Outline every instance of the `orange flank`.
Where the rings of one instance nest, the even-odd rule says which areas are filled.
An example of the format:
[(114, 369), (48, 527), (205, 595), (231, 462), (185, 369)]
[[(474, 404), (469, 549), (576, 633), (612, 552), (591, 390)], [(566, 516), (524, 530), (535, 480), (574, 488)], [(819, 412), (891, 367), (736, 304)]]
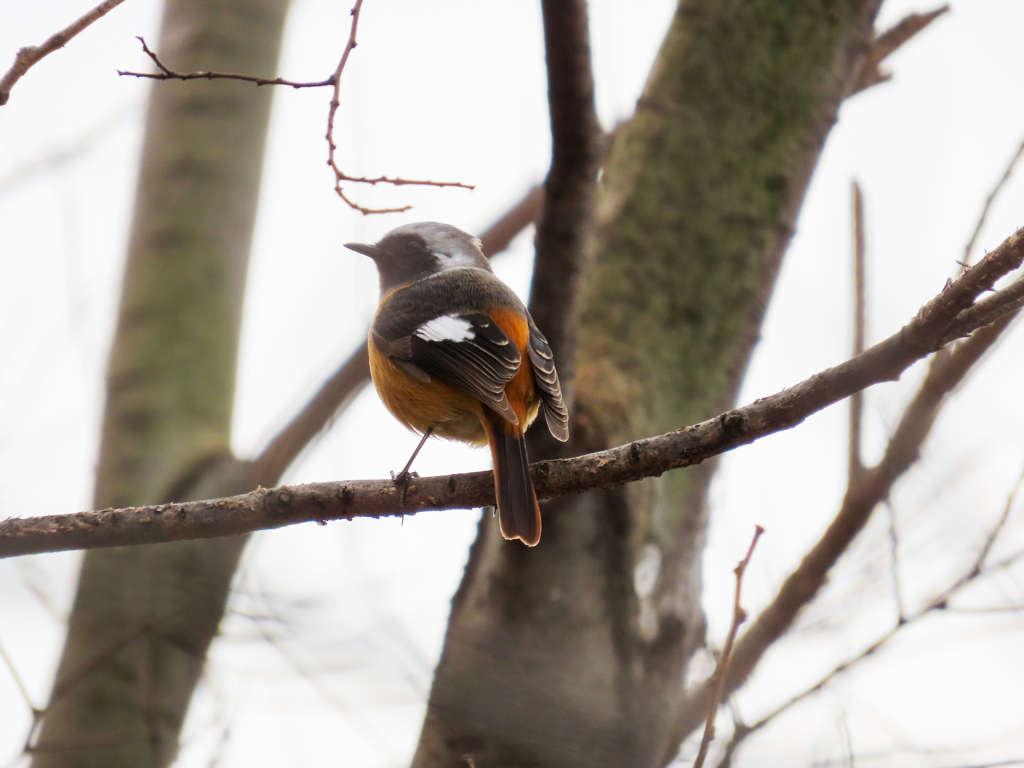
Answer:
[(501, 427), (510, 433), (517, 426), (520, 434), (524, 432), (537, 416), (541, 402), (534, 385), (532, 367), (527, 349), (529, 341), (529, 325), (520, 313), (514, 310), (501, 308), (490, 310), (489, 314), (492, 319), (505, 333), (520, 351), (523, 358), (516, 376), (505, 387), (505, 393), (519, 421), (518, 425), (513, 425), (501, 420)]
[(433, 433), (439, 437), (458, 440), (474, 445), (484, 445), (489, 441), (483, 425), (484, 406), (473, 396), (435, 379), (425, 383), (415, 379), (378, 351), (371, 340), (369, 346), (371, 375), (382, 402), (397, 420), (409, 429), (421, 434), (433, 426)]

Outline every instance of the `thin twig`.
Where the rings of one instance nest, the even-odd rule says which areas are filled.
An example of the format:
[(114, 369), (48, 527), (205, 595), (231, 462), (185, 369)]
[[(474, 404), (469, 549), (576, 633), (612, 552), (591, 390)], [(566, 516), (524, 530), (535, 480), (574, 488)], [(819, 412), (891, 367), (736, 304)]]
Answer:
[[(394, 746), (362, 712), (334, 693), (329, 686), (324, 683), (321, 677), (308, 671), (266, 626), (268, 619), (258, 616), (248, 617), (266, 643), (272, 647), (283, 661), (289, 666), (294, 674), (304, 680), (315, 693), (329, 706), (337, 711), (351, 724), (356, 726), (361, 736), (374, 745), (390, 764), (399, 764), (399, 759), (393, 752)], [(265, 604), (269, 601), (263, 593), (261, 597)]]
[(335, 192), (348, 206), (364, 215), (390, 213), (399, 213), (409, 210), (412, 206), (408, 205), (400, 207), (375, 209), (361, 206), (346, 196), (342, 186), (344, 182), (362, 183), (374, 185), (378, 183), (385, 183), (397, 186), (404, 185), (417, 185), (441, 187), (455, 187), (473, 190), (473, 186), (458, 182), (446, 182), (420, 181), (381, 177), (374, 179), (347, 176), (338, 166), (336, 158), (336, 145), (334, 139), (334, 126), (336, 114), (340, 104), (340, 88), (341, 76), (350, 55), (357, 45), (356, 37), (359, 18), (363, 0), (357, 0), (350, 13), (352, 20), (349, 37), (337, 66), (330, 80), (333, 87), (332, 98), (329, 107), (326, 133), (325, 137), (328, 144), (328, 164), (335, 176)]
[[(913, 465), (947, 394), (960, 384), (982, 356), (998, 339), (1011, 320), (1005, 316), (1000, 321), (977, 332), (968, 340), (933, 358), (929, 371), (916, 396), (906, 410), (890, 441), (883, 459), (849, 486), (841, 508), (827, 530), (785, 582), (776, 596), (739, 640), (727, 686), (729, 692), (743, 684), (769, 647), (788, 630), (800, 610), (812, 600), (824, 583), (831, 568), (866, 523), (875, 507), (887, 497), (895, 481)], [(707, 682), (692, 693), (682, 711), (679, 729), (679, 741), (700, 726), (711, 689)]]
[(987, 538), (975, 561), (970, 573), (974, 574), (979, 572), (984, 566), (998, 537), (1004, 529), (1009, 517), (1014, 503), (1024, 483), (1024, 472), (1023, 470), (1014, 487), (1009, 495), (999, 520)]
[[(987, 547), (979, 556), (974, 565), (947, 588), (916, 613), (895, 624), (859, 653), (834, 667), (822, 676), (817, 682), (795, 695), (752, 725), (744, 725), (735, 731), (728, 750), (730, 754), (751, 734), (761, 730), (772, 721), (798, 703), (821, 690), (833, 680), (864, 660), (874, 655), (886, 645), (903, 629), (938, 611), (945, 611), (949, 601), (969, 585), (988, 574), (1004, 569), (1024, 558), (1024, 549), (988, 567), (982, 565), (987, 554)], [(990, 534), (988, 541), (993, 542), (1002, 529), (1006, 514)]]
[(1010, 178), (1014, 168), (1024, 154), (1024, 141), (1022, 141), (1007, 165), (1002, 175), (987, 197), (977, 221), (976, 226), (965, 248), (962, 262), (965, 266), (970, 263), (971, 254), (989, 213), (991, 207), (1001, 191)]
[(998, 292), (979, 301), (959, 314), (949, 328), (942, 340), (946, 343), (967, 336), (975, 329), (988, 326), (1000, 319), (1018, 313), (1024, 306), (1024, 275)]
[(906, 614), (902, 594), (900, 573), (899, 544), (895, 510), (890, 499), (885, 504), (888, 514), (888, 535), (890, 547), (890, 559), (892, 574), (892, 584), (898, 619), (898, 623), (904, 623)]
[[(927, 756), (930, 763), (934, 764), (936, 754), (944, 754), (943, 750), (926, 747), (922, 749), (915, 749), (911, 748), (887, 750), (873, 753), (861, 754), (860, 759), (863, 763), (878, 764), (881, 760), (890, 765), (894, 762), (893, 758), (904, 758), (908, 755)], [(1024, 765), (1024, 758), (990, 762), (955, 765), (944, 765), (940, 768), (1005, 768)], [(841, 764), (841, 760), (836, 758), (821, 759), (809, 764), (809, 768), (830, 768)], [(842, 758), (842, 764), (846, 765), (847, 761)], [(724, 768), (720, 764), (719, 768)]]
[(335, 192), (350, 207), (365, 215), (403, 212), (409, 210), (412, 206), (378, 209), (361, 206), (346, 195), (342, 187), (343, 183), (355, 183), (371, 185), (454, 187), (472, 190), (474, 186), (459, 182), (443, 182), (428, 180), (418, 180), (384, 176), (372, 177), (347, 175), (338, 165), (335, 154), (337, 147), (334, 141), (334, 124), (337, 111), (340, 105), (340, 90), (341, 76), (350, 55), (357, 45), (356, 38), (359, 17), (363, 0), (357, 0), (350, 13), (352, 20), (349, 36), (336, 69), (331, 76), (323, 80), (306, 82), (289, 80), (282, 78), (263, 78), (247, 74), (213, 71), (201, 71), (185, 73), (175, 71), (162, 62), (156, 53), (150, 49), (142, 37), (137, 37), (145, 53), (161, 72), (155, 73), (144, 73), (118, 70), (118, 75), (159, 80), (201, 80), (227, 79), (253, 83), (258, 87), (268, 85), (286, 86), (296, 89), (331, 87), (333, 91), (329, 107), (326, 137), (328, 144), (328, 164), (335, 176)]
[(155, 629), (163, 622), (172, 617), (178, 611), (174, 610), (167, 610), (156, 617), (132, 629), (106, 647), (100, 649), (83, 659), (66, 671), (54, 681), (50, 699), (49, 706), (52, 706), (77, 686), (79, 682), (99, 666), (112, 658), (119, 652)]
[[(865, 285), (865, 244), (863, 198), (859, 183), (852, 181), (852, 195), (854, 254), (854, 325), (853, 356), (858, 355), (864, 351), (865, 345), (866, 308)], [(850, 479), (859, 476), (864, 470), (861, 455), (863, 401), (863, 392), (857, 392), (850, 397), (850, 410), (848, 472)]]
[(2, 658), (22, 697), (26, 705), (30, 711), (38, 711), (33, 703), (25, 685), (12, 661), (1, 643), (0, 644), (0, 658)]
[(177, 72), (164, 64), (155, 52), (150, 49), (142, 36), (136, 36), (142, 45), (143, 51), (154, 63), (161, 72), (155, 73), (144, 73), (132, 71), (117, 70), (118, 75), (158, 80), (178, 80), (185, 81), (199, 79), (211, 80), (218, 79), (238, 80), (253, 83), (257, 86), (272, 85), (288, 86), (296, 89), (328, 87), (335, 85), (333, 76), (323, 81), (299, 82), (278, 78), (263, 78), (245, 74), (215, 71), (201, 71), (186, 73)]
[(872, 86), (889, 81), (892, 77), (891, 73), (883, 72), (880, 67), (881, 62), (937, 18), (949, 11), (949, 6), (945, 5), (933, 11), (923, 14), (911, 13), (894, 26), (877, 36), (871, 50), (863, 63), (856, 83), (850, 95), (856, 94)]
[[(769, 434), (794, 427), (806, 417), (872, 384), (898, 379), (904, 370), (936, 349), (952, 319), (998, 279), (1024, 262), (1024, 230), (1019, 230), (956, 281), (952, 281), (899, 332), (839, 366), (825, 370), (784, 391), (693, 426), (578, 458), (539, 462), (531, 467), (538, 497), (547, 498), (618, 486), (704, 461)], [(404, 505), (399, 504), (398, 490), (390, 480), (323, 483), (266, 490), (215, 500), (0, 521), (0, 556), (235, 535), (304, 522), (405, 515), (428, 509), (448, 509), (493, 504), (494, 492), (492, 473), (482, 472), (433, 478), (417, 478), (404, 489)], [(865, 473), (826, 536), (802, 566), (812, 571), (805, 580), (788, 580), (783, 602), (759, 637), (784, 632), (801, 606), (815, 594), (828, 571), (896, 477), (912, 464), (937, 412), (938, 403), (995, 340), (1009, 321), (1005, 319), (979, 332), (933, 365), (917, 410), (909, 409), (881, 465)], [(738, 685), (764, 650), (756, 637), (739, 672), (730, 675), (730, 684)]]
[(41, 723), (45, 710), (35, 706), (24, 682), (2, 644), (0, 644), (0, 654), (31, 715), (31, 721), (23, 742), (22, 755), (27, 754), (31, 748), (34, 739)]
[(844, 735), (844, 739), (846, 750), (846, 768), (855, 768), (855, 753), (852, 740), (852, 735), (845, 710), (841, 712), (840, 723), (841, 729)]
[(12, 66), (0, 79), (0, 107), (8, 102), (11, 90), (16, 82), (34, 65), (44, 57), (62, 48), (73, 38), (112, 9), (121, 4), (125, 0), (106, 0), (62, 30), (54, 34), (39, 46), (26, 46), (19, 49)]
[(715, 736), (715, 720), (718, 709), (721, 703), (732, 650), (739, 627), (748, 617), (741, 605), (741, 593), (743, 577), (748, 566), (757, 543), (765, 529), (758, 524), (746, 556), (740, 561), (734, 570), (736, 583), (732, 624), (720, 657), (713, 674), (714, 690), (709, 706), (705, 728), (699, 750), (693, 768), (703, 768), (709, 747)]

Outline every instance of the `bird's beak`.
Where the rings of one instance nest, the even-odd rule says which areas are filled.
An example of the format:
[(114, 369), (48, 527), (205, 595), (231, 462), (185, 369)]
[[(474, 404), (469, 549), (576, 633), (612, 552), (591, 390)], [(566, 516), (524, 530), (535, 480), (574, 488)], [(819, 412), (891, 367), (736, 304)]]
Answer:
[(347, 243), (344, 247), (376, 260), (376, 258), (380, 255), (381, 251), (379, 247), (373, 244), (351, 243)]

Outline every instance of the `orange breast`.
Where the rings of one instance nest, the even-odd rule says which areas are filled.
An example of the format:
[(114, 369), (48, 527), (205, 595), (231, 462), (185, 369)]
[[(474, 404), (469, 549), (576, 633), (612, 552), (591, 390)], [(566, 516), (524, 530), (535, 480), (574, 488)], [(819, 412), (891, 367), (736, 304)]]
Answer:
[(504, 390), (520, 423), (511, 425), (487, 409), (473, 396), (435, 379), (425, 383), (413, 378), (376, 349), (371, 339), (369, 345), (371, 375), (381, 400), (398, 421), (411, 430), (421, 434), (431, 427), (437, 436), (478, 445), (488, 443), (486, 423), (510, 433), (523, 430), (536, 418), (541, 403), (535, 389), (527, 348), (529, 340), (529, 326), (517, 312), (507, 309), (495, 309), (489, 313), (497, 325), (506, 333), (521, 352), (523, 360), (517, 373)]
[(435, 379), (426, 384), (413, 378), (376, 350), (371, 339), (369, 350), (371, 375), (381, 400), (398, 421), (411, 430), (421, 434), (431, 427), (436, 435), (481, 446), (489, 441), (482, 425), (483, 407), (475, 398)]

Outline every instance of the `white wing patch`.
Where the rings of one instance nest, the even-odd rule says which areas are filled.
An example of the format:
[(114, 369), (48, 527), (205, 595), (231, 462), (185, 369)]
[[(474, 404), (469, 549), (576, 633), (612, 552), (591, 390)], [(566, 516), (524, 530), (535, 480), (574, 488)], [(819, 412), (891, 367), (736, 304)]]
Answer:
[(445, 341), (461, 342), (475, 337), (471, 322), (463, 318), (455, 316), (442, 316), (429, 321), (416, 330), (414, 335), (426, 341), (438, 342)]

